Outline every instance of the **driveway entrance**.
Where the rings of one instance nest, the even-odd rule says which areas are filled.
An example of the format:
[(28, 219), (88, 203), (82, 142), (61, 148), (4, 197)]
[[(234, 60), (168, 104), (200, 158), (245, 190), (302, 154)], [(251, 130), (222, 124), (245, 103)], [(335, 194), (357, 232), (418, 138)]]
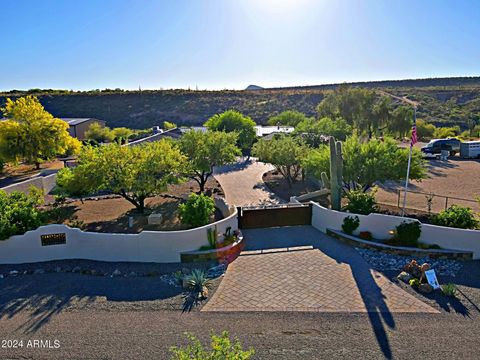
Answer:
[(397, 312), (414, 312), (437, 313), (438, 311), (417, 299), (394, 284), (381, 274), (371, 269), (355, 249), (340, 243), (310, 226), (288, 227), (244, 230), (246, 245), (244, 252), (230, 265), (220, 286), (202, 311), (303, 311), (326, 312), (373, 312), (382, 313), (388, 324), (390, 318), (387, 314)]

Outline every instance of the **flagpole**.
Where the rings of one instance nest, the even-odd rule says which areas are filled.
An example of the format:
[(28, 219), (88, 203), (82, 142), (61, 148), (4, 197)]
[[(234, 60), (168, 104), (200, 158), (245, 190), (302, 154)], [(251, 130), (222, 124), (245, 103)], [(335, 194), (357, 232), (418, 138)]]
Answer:
[[(411, 164), (411, 160), (413, 148), (413, 143), (414, 142), (410, 141), (410, 146), (408, 162), (407, 169), (407, 173), (406, 177), (404, 195), (402, 213), (402, 218), (405, 214), (406, 203), (408, 187), (410, 170)], [(418, 107), (414, 106), (414, 123), (416, 126), (416, 112), (417, 108)]]

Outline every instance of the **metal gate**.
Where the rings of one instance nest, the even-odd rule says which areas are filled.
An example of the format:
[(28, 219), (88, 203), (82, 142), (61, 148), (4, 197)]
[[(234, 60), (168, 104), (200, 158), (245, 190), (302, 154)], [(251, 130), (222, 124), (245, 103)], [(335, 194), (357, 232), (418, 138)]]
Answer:
[(309, 204), (289, 204), (287, 205), (278, 205), (255, 207), (238, 207), (238, 213), (239, 227), (244, 229), (255, 228), (277, 227), (284, 226), (307, 225), (311, 225), (312, 211), (312, 206)]

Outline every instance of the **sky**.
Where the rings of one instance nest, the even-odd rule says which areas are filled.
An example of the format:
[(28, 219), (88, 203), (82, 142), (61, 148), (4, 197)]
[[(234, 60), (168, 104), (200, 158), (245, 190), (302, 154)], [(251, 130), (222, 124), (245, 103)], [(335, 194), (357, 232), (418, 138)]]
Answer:
[(197, 88), (202, 89), (242, 89), (251, 84), (267, 87), (293, 86), (375, 80), (480, 75), (480, 1), (408, 0), (181, 0), (0, 0), (2, 34), (0, 52), (0, 90), (43, 88), (83, 90), (108, 88), (143, 89)]

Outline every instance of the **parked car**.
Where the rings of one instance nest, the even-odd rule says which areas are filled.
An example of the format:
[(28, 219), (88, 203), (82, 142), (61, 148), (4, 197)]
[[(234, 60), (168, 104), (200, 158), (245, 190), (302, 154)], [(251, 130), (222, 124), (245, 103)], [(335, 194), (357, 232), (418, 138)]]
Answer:
[(447, 150), (450, 156), (453, 156), (460, 152), (460, 147), (461, 141), (455, 138), (448, 138), (446, 139), (434, 139), (429, 142), (426, 146), (421, 148), (421, 150), (424, 154), (431, 155), (441, 154), (442, 150)]

